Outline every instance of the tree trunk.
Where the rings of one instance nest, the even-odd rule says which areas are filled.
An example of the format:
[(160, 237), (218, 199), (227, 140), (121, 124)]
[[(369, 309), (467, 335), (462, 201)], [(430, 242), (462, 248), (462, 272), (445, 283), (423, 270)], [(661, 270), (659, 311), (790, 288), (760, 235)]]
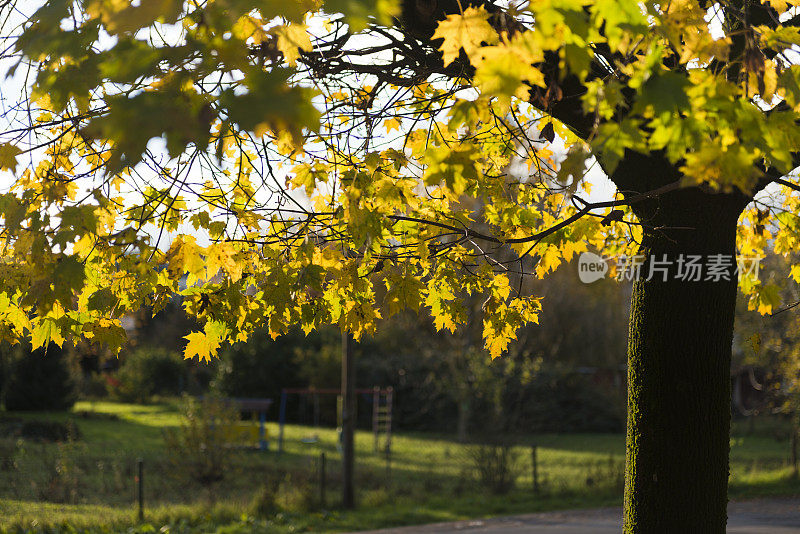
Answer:
[(341, 381), (342, 411), (341, 415), (342, 421), (342, 508), (351, 509), (355, 508), (354, 471), (355, 457), (355, 449), (354, 440), (356, 409), (355, 382), (355, 365), (353, 359), (353, 345), (354, 341), (352, 336), (342, 329), (342, 368)]
[[(730, 416), (730, 363), (737, 285), (735, 243), (738, 216), (746, 202), (742, 195), (715, 194), (692, 188), (674, 192), (634, 208), (645, 229), (640, 252), (646, 258), (641, 270), (642, 277), (633, 285), (628, 350), (628, 408), (624, 532), (653, 534), (682, 532), (725, 533), (726, 525)], [(702, 281), (677, 280), (679, 258), (702, 254)], [(726, 270), (728, 280), (706, 281), (709, 256), (718, 254), (731, 258), (732, 266)], [(670, 264), (666, 282), (659, 271), (648, 281), (651, 260), (665, 260)]]

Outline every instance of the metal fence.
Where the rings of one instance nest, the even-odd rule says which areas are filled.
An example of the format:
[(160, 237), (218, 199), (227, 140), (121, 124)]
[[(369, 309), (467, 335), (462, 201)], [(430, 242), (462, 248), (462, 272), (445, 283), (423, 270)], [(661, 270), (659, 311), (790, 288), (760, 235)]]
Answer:
[[(27, 503), (58, 503), (65, 506), (93, 505), (124, 512), (134, 520), (141, 502), (145, 515), (181, 507), (201, 513), (211, 505), (223, 505), (247, 514), (286, 512), (300, 514), (335, 509), (341, 501), (341, 456), (336, 429), (290, 426), (284, 440), (284, 451), (278, 452), (274, 439), (269, 450), (230, 447), (222, 452), (218, 471), (206, 469), (202, 446), (187, 455), (168, 454), (163, 443), (152, 442), (147, 449), (105, 447), (97, 435), (54, 443), (0, 436), (0, 509), (4, 501), (24, 510)], [(389, 451), (382, 447), (375, 449), (373, 434), (366, 430), (356, 435), (356, 492), (358, 506), (377, 507), (401, 502), (425, 504), (436, 498), (444, 507), (466, 495), (515, 496), (533, 501), (565, 494), (574, 497), (621, 494), (625, 473), (622, 452), (609, 454), (562, 450), (518, 440), (504, 443), (459, 444), (444, 436), (396, 434)], [(277, 435), (277, 425), (271, 425), (271, 436)]]

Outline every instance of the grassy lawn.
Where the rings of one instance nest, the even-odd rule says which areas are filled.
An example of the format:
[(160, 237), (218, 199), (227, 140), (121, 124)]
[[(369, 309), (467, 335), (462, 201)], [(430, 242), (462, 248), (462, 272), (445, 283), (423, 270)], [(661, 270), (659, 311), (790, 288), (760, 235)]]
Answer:
[[(82, 529), (146, 532), (168, 524), (170, 532), (259, 532), (342, 531), (569, 508), (617, 505), (622, 501), (625, 436), (602, 434), (520, 436), (513, 451), (515, 480), (510, 493), (498, 495), (482, 482), (474, 466), (475, 449), (454, 442), (449, 436), (417, 433), (395, 434), (389, 470), (384, 455), (374, 452), (371, 432), (360, 432), (356, 435), (358, 511), (348, 512), (337, 509), (340, 464), (335, 430), (288, 425), (286, 429), (284, 453), (275, 453), (278, 424), (268, 423), (273, 446), (270, 452), (244, 451), (234, 452), (225, 479), (209, 488), (191, 480), (185, 470), (166, 460), (163, 431), (180, 423), (178, 401), (144, 406), (104, 402), (78, 403), (73, 413), (3, 414), (24, 419), (74, 421), (82, 439), (66, 444), (17, 443), (0, 438), (0, 529), (12, 532)], [(792, 479), (785, 428), (771, 420), (755, 426), (735, 424), (731, 444), (731, 498), (743, 498), (775, 494), (800, 494), (800, 483)], [(143, 458), (147, 525), (136, 526), (135, 493), (135, 459)], [(326, 504), (320, 502), (318, 460), (323, 451), (327, 457)], [(537, 444), (539, 492), (533, 490), (531, 444)]]

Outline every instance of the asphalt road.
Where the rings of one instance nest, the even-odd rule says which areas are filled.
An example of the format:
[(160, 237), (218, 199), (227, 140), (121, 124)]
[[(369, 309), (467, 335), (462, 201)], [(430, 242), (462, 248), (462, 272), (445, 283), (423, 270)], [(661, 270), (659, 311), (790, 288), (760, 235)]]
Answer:
[[(371, 534), (447, 534), (454, 533), (481, 534), (619, 534), (621, 530), (621, 508), (606, 508), (603, 509), (553, 512), (480, 520), (463, 521), (371, 531)], [(800, 498), (773, 498), (729, 503), (728, 511), (729, 518), (727, 532), (731, 534), (800, 534)]]

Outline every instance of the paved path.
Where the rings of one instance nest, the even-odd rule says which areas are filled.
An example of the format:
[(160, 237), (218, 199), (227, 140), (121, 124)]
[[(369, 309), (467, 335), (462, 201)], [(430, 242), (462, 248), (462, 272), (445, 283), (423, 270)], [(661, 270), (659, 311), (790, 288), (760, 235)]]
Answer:
[[(388, 529), (372, 532), (372, 534), (521, 534), (619, 534), (621, 530), (621, 508), (606, 508), (604, 509), (551, 512), (492, 519), (465, 521)], [(729, 518), (727, 534), (800, 534), (800, 499), (774, 498), (730, 503), (728, 509)]]

